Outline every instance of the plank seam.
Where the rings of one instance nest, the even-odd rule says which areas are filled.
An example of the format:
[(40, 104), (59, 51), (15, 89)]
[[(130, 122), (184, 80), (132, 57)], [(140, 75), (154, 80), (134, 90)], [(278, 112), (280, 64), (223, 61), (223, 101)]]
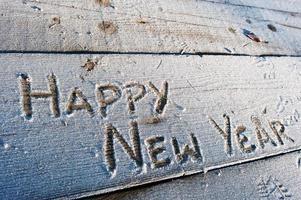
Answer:
[(169, 52), (126, 52), (106, 51), (22, 51), (12, 50), (2, 51), (0, 49), (0, 54), (67, 54), (74, 54), (78, 55), (83, 54), (94, 54), (115, 55), (164, 55), (185, 56), (204, 56), (208, 55), (217, 56), (242, 56), (263, 57), (301, 57), (301, 55), (280, 54), (257, 54), (259, 55), (253, 54), (236, 54), (212, 52), (205, 52), (201, 53), (199, 52), (193, 53), (189, 53)]
[[(282, 155), (286, 154), (290, 154), (301, 151), (301, 146), (300, 146), (296, 148), (292, 148), (273, 154), (260, 156), (260, 157), (253, 158), (241, 160), (235, 162), (224, 164), (218, 165), (208, 168), (204, 167), (203, 172), (202, 170), (190, 171), (186, 171), (168, 176), (155, 180), (155, 179), (147, 181), (143, 183), (135, 183), (124, 186), (111, 187), (109, 188), (91, 191), (87, 192), (83, 192), (69, 196), (65, 197), (60, 197), (54, 199), (57, 199), (67, 200), (76, 199), (80, 199), (98, 195), (117, 191), (132, 188), (136, 188), (156, 183), (158, 183), (179, 179), (185, 176), (186, 177), (202, 173), (206, 173), (205, 174), (209, 171), (220, 169), (228, 168), (234, 166), (250, 163), (266, 159), (270, 159), (275, 157), (279, 157)], [(105, 191), (105, 193), (101, 192)]]

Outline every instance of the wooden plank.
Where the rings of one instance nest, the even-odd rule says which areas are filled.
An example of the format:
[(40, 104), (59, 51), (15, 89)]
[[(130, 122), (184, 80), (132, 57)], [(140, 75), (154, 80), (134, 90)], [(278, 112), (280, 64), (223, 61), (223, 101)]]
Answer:
[(231, 199), (235, 200), (246, 199), (270, 199), (272, 200), (301, 199), (300, 188), (301, 177), (300, 164), (301, 153), (297, 152), (275, 157), (262, 160), (211, 171), (206, 174), (200, 174), (187, 177), (166, 182), (130, 190), (118, 192), (89, 199), (94, 200), (116, 200), (121, 199), (125, 200), (134, 199), (153, 199), (151, 200), (162, 199), (170, 200), (179, 199)]
[(1, 150), (0, 199), (22, 199), (31, 198), (46, 199), (60, 197), (72, 198), (102, 193), (133, 186), (214, 169), (296, 150), (301, 148), (300, 125), (299, 121), (301, 109), (300, 88), (300, 58), (296, 57), (202, 56), (146, 55), (62, 54), (0, 54), (0, 75), (1, 81), (0, 98)]
[[(0, 3), (1, 16), (0, 21), (1, 30), (0, 41), (0, 51), (92, 51), (105, 52), (110, 51), (114, 52), (189, 53), (214, 53), (260, 55), (300, 55), (301, 48), (300, 19), (300, 9), (301, 1), (292, 1), (270, 0), (269, 3), (260, 1), (213, 1), (197, 1), (193, 0), (183, 1), (166, 0), (160, 1), (133, 1), (115, 0), (103, 5), (91, 0), (76, 1), (70, 0), (42, 0), (38, 1), (32, 0), (5, 0)], [(252, 41), (246, 36), (253, 33), (259, 38)]]
[(269, 0), (264, 1), (258, 0), (247, 1), (237, 0), (201, 0), (204, 1), (220, 4), (228, 4), (239, 7), (254, 7), (258, 9), (265, 9), (272, 10), (276, 12), (288, 12), (297, 14), (299, 12), (300, 14), (301, 9), (299, 5), (300, 1), (301, 0), (293, 0), (281, 1), (275, 0), (277, 1)]

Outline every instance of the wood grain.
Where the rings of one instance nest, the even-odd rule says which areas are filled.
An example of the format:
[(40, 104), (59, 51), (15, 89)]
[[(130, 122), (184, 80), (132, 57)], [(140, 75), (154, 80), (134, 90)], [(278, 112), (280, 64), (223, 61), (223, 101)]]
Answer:
[(280, 200), (301, 199), (300, 190), (301, 174), (300, 167), (298, 164), (301, 154), (297, 152), (288, 154), (244, 164), (229, 167), (211, 171), (205, 174), (199, 174), (152, 185), (148, 185), (147, 187), (133, 188), (130, 190), (121, 191), (88, 199), (93, 200), (116, 200), (120, 199), (127, 200), (134, 199), (159, 200), (163, 198), (168, 200), (193, 199), (232, 199), (236, 200), (243, 199), (259, 199), (257, 200), (267, 199)]
[[(215, 169), (301, 149), (300, 125), (299, 121), (301, 109), (300, 88), (300, 58), (296, 57), (205, 56), (145, 55), (67, 54), (0, 54), (0, 75), (1, 79), (0, 98), (1, 150), (0, 195), (1, 199), (21, 199), (32, 198), (45, 199), (62, 197), (67, 198), (75, 198), (98, 194), (148, 183)], [(99, 93), (101, 86), (109, 91)]]
[[(259, 1), (247, 1), (235, 0), (227, 1), (215, 0), (198, 1), (192, 0), (185, 1), (179, 0), (148, 1), (144, 0), (137, 1), (133, 0), (129, 1), (117, 0), (104, 2), (91, 0), (76, 1), (68, 0), (63, 1), (57, 0), (42, 0), (38, 1), (32, 0), (1, 0), (0, 5), (0, 24), (1, 28), (0, 43), (0, 50), (5, 52), (36, 51), (64, 52), (68, 51), (87, 52), (99, 52), (176, 53), (204, 54), (209, 53), (230, 54), (267, 55), (300, 55), (301, 48), (300, 43), (301, 38), (300, 29), (300, 9), (301, 1), (283, 1), (279, 0)], [(260, 39), (255, 41), (250, 39), (244, 34), (244, 29), (253, 33)]]

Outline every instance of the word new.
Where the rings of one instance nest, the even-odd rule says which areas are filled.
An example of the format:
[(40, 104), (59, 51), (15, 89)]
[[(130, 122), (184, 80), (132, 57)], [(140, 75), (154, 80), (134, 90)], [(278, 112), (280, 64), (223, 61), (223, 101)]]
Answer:
[[(117, 141), (123, 148), (124, 152), (135, 162), (136, 166), (142, 169), (143, 165), (143, 158), (141, 145), (138, 125), (137, 121), (134, 120), (129, 122), (129, 135), (131, 139), (132, 148), (126, 141), (122, 135), (112, 124), (108, 123), (103, 127), (104, 139), (104, 148), (103, 148), (105, 160), (109, 171), (114, 172), (116, 168), (116, 161), (115, 154), (114, 145)], [(150, 159), (152, 168), (159, 168), (167, 166), (172, 163), (170, 157), (164, 157), (162, 154), (159, 159), (159, 154), (165, 153), (166, 149), (164, 142), (165, 140), (164, 136), (157, 135), (145, 138), (144, 142), (148, 148), (146, 148)], [(197, 139), (193, 133), (191, 133), (191, 142), (192, 148), (186, 143), (181, 149), (178, 140), (174, 137), (171, 138), (171, 145), (173, 149), (174, 156), (177, 163), (181, 164), (185, 163), (188, 159), (188, 157), (191, 157), (191, 160), (195, 162), (202, 163), (203, 159), (199, 145)]]

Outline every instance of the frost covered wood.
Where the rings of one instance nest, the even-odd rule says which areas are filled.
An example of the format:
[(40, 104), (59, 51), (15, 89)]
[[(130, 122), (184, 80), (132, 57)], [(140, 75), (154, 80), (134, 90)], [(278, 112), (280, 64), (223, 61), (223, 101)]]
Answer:
[(122, 199), (126, 200), (135, 199), (161, 199), (163, 198), (167, 200), (180, 199), (233, 199), (237, 200), (244, 199), (273, 199), (278, 200), (282, 199), (286, 200), (297, 199), (301, 199), (300, 190), (301, 175), (300, 166), (298, 164), (301, 154), (297, 152), (287, 154), (275, 157), (252, 162), (211, 171), (205, 174), (199, 174), (174, 180), (152, 185), (148, 185), (148, 187), (134, 188), (131, 190), (117, 192), (93, 198), (90, 199), (95, 200), (101, 200)]
[[(283, 1), (279, 0), (271, 1), (239, 1), (235, 0), (227, 1), (197, 1), (193, 0), (183, 1), (166, 0), (162, 1), (136, 1), (112, 0), (102, 1), (86, 0), (80, 1), (64, 0), (38, 0), (1, 0), (0, 5), (0, 24), (1, 28), (0, 45), (0, 50), (5, 52), (10, 51), (83, 51), (119, 52), (184, 53), (215, 53), (261, 55), (300, 55), (301, 44), (300, 23), (300, 1)], [(244, 35), (245, 30), (253, 33), (260, 39), (253, 41)]]
[(1, 129), (1, 197), (6, 199), (13, 198), (34, 198), (77, 197), (106, 192), (170, 178), (214, 169), (296, 150), (301, 149), (300, 126), (299, 120), (301, 111), (299, 58), (287, 57), (211, 56), (140, 55), (68, 54), (0, 54), (0, 75), (2, 83), (0, 95)]

